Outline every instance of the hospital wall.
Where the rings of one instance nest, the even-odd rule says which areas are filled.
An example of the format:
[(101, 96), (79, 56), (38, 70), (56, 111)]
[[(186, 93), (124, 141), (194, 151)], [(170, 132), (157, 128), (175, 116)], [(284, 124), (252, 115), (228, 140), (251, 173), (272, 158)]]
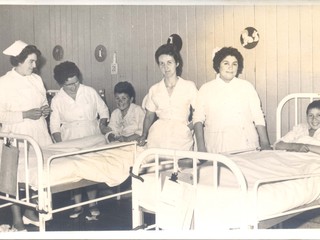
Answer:
[[(107, 103), (112, 111), (115, 107), (113, 96), (113, 86), (120, 81), (131, 81), (136, 89), (137, 103), (140, 104), (149, 87), (161, 79), (161, 74), (154, 60), (154, 54), (157, 47), (166, 42), (171, 33), (178, 33), (183, 38), (182, 54), (184, 62), (182, 77), (194, 81), (198, 87), (216, 77), (212, 65), (212, 50), (217, 47), (233, 46), (239, 49), (244, 57), (244, 70), (240, 77), (248, 80), (255, 86), (260, 97), (266, 117), (271, 142), (275, 142), (276, 130), (276, 120), (275, 115), (278, 102), (288, 93), (303, 92), (320, 92), (320, 5), (219, 5), (186, 5), (172, 6), (150, 5), (146, 6), (138, 5), (95, 5), (91, 6), (63, 5), (0, 5), (0, 49), (3, 50), (15, 40), (20, 39), (28, 43), (36, 45), (41, 51), (45, 60), (40, 73), (48, 89), (59, 89), (52, 75), (54, 66), (65, 60), (74, 61), (81, 70), (85, 84), (93, 87), (97, 90), (105, 89)], [(256, 48), (246, 49), (240, 44), (240, 34), (247, 27), (253, 27), (258, 30), (260, 38)], [(107, 48), (107, 58), (101, 62), (97, 61), (94, 55), (95, 49), (100, 44)], [(8, 56), (0, 55), (0, 75), (11, 69)], [(62, 45), (64, 52), (63, 59), (57, 62), (53, 57), (53, 48), (57, 45)], [(118, 74), (111, 74), (111, 64), (115, 52), (118, 66)], [(289, 130), (291, 122), (288, 109), (285, 124)]]

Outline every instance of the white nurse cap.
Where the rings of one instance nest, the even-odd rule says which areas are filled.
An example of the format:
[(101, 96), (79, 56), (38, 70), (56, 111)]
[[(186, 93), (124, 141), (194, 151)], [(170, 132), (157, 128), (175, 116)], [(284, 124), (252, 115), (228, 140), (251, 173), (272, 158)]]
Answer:
[(29, 44), (27, 44), (20, 40), (18, 40), (13, 43), (13, 44), (3, 51), (3, 54), (16, 57), (17, 56), (21, 53), (21, 51)]

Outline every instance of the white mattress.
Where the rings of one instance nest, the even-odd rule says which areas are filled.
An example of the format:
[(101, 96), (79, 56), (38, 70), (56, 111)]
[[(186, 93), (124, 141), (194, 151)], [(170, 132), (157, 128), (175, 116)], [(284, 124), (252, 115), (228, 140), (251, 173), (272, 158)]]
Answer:
[[(98, 182), (104, 182), (110, 186), (115, 186), (121, 184), (129, 175), (129, 168), (133, 165), (135, 157), (135, 145), (121, 146), (123, 143), (110, 143), (109, 146), (114, 145), (119, 147), (101, 151), (65, 157), (53, 160), (50, 170), (50, 175), (47, 171), (47, 165), (46, 163), (49, 157), (53, 155), (73, 152), (85, 149), (95, 148), (107, 145), (103, 135), (97, 135), (84, 138), (53, 144), (43, 148), (44, 164), (43, 174), (44, 178), (44, 183), (53, 186), (68, 183), (76, 182), (82, 179), (92, 180)], [(29, 155), (30, 157), (30, 164), (29, 169), (30, 179), (29, 184), (36, 189), (38, 184), (37, 163), (34, 152), (31, 148)], [(20, 158), (18, 174), (18, 181), (24, 182), (25, 170), (23, 161)]]
[[(240, 191), (237, 187), (235, 180), (230, 171), (225, 168), (221, 168), (220, 183), (218, 191), (213, 190), (212, 164), (207, 163), (199, 167), (199, 181), (197, 189), (197, 197), (195, 209), (195, 229), (210, 229), (214, 227), (223, 228), (238, 228), (240, 223), (247, 222), (255, 222), (258, 220), (267, 218), (272, 215), (276, 214), (310, 203), (319, 198), (320, 193), (319, 178), (312, 178), (279, 182), (261, 186), (258, 195), (258, 204), (256, 207), (252, 190), (256, 181), (260, 179), (268, 179), (276, 177), (280, 177), (320, 173), (320, 159), (319, 155), (311, 153), (299, 153), (280, 151), (262, 151), (260, 152), (253, 152), (230, 156), (237, 164), (245, 176), (249, 190), (243, 206), (240, 200)], [(145, 180), (144, 182), (136, 181), (139, 183), (133, 189), (139, 197), (139, 205), (150, 211), (155, 211), (155, 179), (153, 174), (147, 174), (142, 176)]]

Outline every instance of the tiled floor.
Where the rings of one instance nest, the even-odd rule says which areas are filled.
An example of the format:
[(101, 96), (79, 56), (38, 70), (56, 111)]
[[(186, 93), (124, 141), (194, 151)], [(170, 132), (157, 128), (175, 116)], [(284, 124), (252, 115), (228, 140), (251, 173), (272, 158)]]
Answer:
[[(132, 230), (131, 209), (131, 197), (129, 196), (119, 200), (111, 199), (99, 202), (99, 209), (101, 213), (97, 220), (91, 221), (86, 220), (87, 206), (84, 213), (77, 219), (70, 219), (69, 216), (70, 210), (54, 214), (53, 219), (47, 222), (46, 231), (113, 231)], [(320, 229), (320, 210), (314, 210), (299, 215), (291, 219), (286, 221), (277, 227), (285, 229), (312, 229), (316, 228)], [(71, 201), (71, 192), (64, 192), (53, 195), (53, 203), (58, 206)], [(11, 212), (9, 207), (4, 209), (0, 209), (0, 224), (11, 224)], [(39, 230), (31, 225), (27, 225), (27, 231), (37, 231)], [(150, 215), (146, 215), (146, 219), (150, 223), (154, 221), (154, 217)], [(107, 194), (105, 193), (111, 189), (100, 189), (100, 194)], [(122, 185), (122, 190), (128, 188), (128, 182)]]

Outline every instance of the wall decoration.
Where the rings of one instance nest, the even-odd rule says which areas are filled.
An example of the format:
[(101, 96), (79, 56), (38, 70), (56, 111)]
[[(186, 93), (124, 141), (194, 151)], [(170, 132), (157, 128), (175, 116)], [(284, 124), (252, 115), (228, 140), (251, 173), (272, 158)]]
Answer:
[(98, 45), (95, 50), (95, 57), (98, 62), (103, 62), (106, 58), (107, 54), (107, 50), (106, 50), (105, 46), (101, 45)]
[(53, 50), (52, 55), (53, 53), (53, 58), (57, 61), (59, 61), (63, 59), (64, 51), (62, 47), (63, 46), (57, 45), (53, 48)]
[(251, 49), (255, 47), (256, 47), (257, 43), (258, 45), (259, 39), (259, 34), (257, 30), (255, 28), (251, 27), (246, 27), (242, 32), (240, 37), (240, 41), (242, 46), (247, 49)]

